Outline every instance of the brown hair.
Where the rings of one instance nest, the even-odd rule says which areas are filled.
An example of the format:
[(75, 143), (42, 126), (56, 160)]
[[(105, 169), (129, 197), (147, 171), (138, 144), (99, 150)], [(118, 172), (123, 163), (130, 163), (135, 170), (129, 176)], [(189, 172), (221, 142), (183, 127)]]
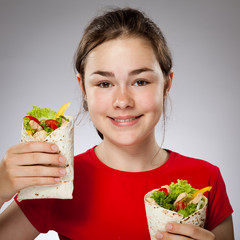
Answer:
[[(85, 91), (84, 77), (85, 73), (85, 61), (87, 56), (89, 52), (102, 43), (106, 41), (112, 40), (121, 37), (137, 37), (145, 39), (150, 43), (153, 48), (162, 71), (165, 78), (167, 78), (172, 67), (172, 60), (170, 51), (168, 47), (165, 39), (161, 31), (158, 26), (143, 13), (138, 10), (130, 8), (126, 8), (120, 9), (118, 8), (107, 12), (102, 15), (97, 17), (92, 20), (85, 30), (75, 55), (75, 67), (78, 72), (81, 76), (83, 85)], [(87, 107), (86, 101), (83, 101), (83, 106), (86, 111)], [(164, 95), (167, 87), (167, 82), (165, 82)]]

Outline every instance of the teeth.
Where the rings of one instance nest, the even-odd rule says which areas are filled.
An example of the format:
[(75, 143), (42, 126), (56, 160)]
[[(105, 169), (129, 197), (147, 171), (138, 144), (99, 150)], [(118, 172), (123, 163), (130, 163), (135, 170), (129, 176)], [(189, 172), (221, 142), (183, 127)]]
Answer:
[(115, 121), (120, 122), (126, 122), (131, 121), (137, 118), (135, 116), (134, 118), (124, 119), (114, 119)]

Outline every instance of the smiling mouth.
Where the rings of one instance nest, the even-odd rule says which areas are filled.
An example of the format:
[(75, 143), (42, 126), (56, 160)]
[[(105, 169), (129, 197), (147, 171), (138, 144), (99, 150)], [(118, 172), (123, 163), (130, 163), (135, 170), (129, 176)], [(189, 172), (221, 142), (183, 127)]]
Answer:
[(114, 119), (115, 121), (123, 123), (124, 122), (128, 122), (133, 120), (137, 118), (135, 116), (134, 118), (124, 119)]
[(125, 117), (111, 118), (113, 120), (117, 122), (124, 123), (124, 122), (128, 122), (132, 121), (141, 117), (143, 115), (138, 115), (140, 116), (130, 117)]

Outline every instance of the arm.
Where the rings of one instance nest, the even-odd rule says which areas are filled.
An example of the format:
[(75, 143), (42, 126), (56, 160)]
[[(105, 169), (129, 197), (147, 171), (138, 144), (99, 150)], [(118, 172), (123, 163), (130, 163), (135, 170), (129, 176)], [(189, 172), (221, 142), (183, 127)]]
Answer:
[(26, 217), (18, 206), (14, 200), (9, 207), (0, 215), (0, 239), (10, 240), (14, 239), (25, 240), (31, 239), (31, 240), (38, 236), (39, 233), (33, 226)]
[(232, 221), (232, 217), (231, 215), (224, 220), (216, 227), (211, 231), (192, 225), (188, 224), (172, 223), (168, 224), (166, 228), (166, 232), (160, 232), (156, 234), (157, 239), (163, 239), (180, 240), (185, 240), (189, 239), (190, 236), (191, 239), (206, 240), (223, 240), (227, 239), (230, 240), (234, 240), (233, 225)]

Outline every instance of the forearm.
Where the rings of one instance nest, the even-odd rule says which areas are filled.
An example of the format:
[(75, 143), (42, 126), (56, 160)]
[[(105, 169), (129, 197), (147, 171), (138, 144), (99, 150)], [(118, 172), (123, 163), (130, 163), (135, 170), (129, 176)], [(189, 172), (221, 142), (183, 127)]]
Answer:
[(215, 228), (212, 231), (214, 234), (216, 238), (216, 240), (223, 240), (227, 239), (230, 240), (234, 240), (234, 235), (233, 226), (232, 217), (231, 215), (224, 220)]
[(33, 226), (18, 206), (14, 200), (4, 211), (0, 216), (0, 239), (8, 240), (17, 239), (19, 240), (34, 239), (38, 236), (39, 233)]

